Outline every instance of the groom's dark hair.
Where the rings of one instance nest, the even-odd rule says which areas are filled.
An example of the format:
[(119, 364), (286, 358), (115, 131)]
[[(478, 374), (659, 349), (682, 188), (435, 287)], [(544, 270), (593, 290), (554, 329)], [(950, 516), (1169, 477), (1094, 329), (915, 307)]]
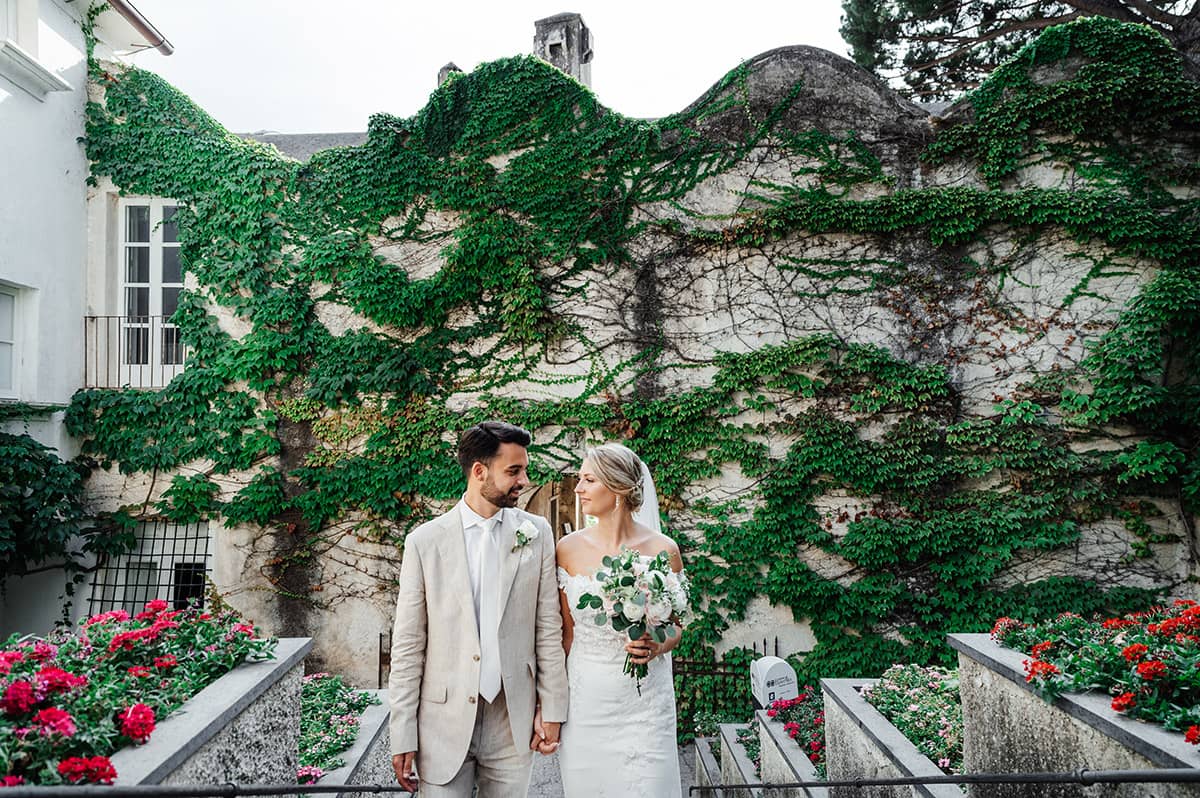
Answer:
[(469, 474), (473, 464), (477, 461), (487, 465), (496, 457), (502, 443), (515, 443), (526, 449), (530, 444), (532, 439), (528, 431), (518, 426), (499, 421), (485, 421), (471, 427), (463, 432), (458, 445), (458, 461), (465, 477)]

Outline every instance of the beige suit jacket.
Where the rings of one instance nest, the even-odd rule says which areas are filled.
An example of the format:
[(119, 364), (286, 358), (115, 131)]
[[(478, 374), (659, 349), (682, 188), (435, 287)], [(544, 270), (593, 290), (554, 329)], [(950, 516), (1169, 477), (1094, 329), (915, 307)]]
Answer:
[[(416, 750), (419, 777), (436, 785), (452, 780), (466, 758), (474, 726), (478, 697), (480, 643), (475, 614), (459, 505), (416, 529), (405, 538), (392, 642), (389, 688), (391, 750), (393, 754)], [(500, 529), (500, 575), (501, 597), (499, 634), (502, 686), (507, 704), (514, 743), (519, 751), (528, 748), (536, 703), (540, 700), (544, 720), (564, 722), (567, 714), (567, 685), (553, 535), (546, 520), (515, 508), (505, 508)], [(517, 526), (530, 519), (540, 531), (539, 537), (514, 550)]]

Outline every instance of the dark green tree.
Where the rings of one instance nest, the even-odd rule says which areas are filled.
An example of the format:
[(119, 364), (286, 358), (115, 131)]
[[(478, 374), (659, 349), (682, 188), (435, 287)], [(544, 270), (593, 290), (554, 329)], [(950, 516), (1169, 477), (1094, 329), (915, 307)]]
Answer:
[(1200, 3), (1190, 0), (843, 0), (842, 35), (851, 47), (854, 60), (918, 100), (947, 100), (976, 87), (982, 79), (1046, 28), (1082, 17), (1100, 16), (1147, 25), (1164, 35), (1183, 56), (1187, 71), (1195, 78), (1200, 72)]

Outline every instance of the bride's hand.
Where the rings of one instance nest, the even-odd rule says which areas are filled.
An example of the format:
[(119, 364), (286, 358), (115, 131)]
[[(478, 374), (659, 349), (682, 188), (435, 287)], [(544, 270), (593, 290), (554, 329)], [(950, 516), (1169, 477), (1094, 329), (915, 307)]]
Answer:
[(645, 664), (655, 657), (667, 650), (667, 645), (659, 643), (652, 638), (648, 632), (640, 638), (627, 643), (625, 649), (631, 656), (631, 661), (635, 664)]

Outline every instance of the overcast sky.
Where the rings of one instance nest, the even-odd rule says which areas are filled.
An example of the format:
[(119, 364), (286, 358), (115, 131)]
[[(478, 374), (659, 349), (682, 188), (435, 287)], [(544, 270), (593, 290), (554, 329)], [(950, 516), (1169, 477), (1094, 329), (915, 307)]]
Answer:
[(839, 33), (841, 0), (737, 0), (720, 4), (655, 0), (287, 0), (133, 0), (137, 7), (173, 44), (176, 52), (167, 58), (151, 50), (129, 58), (139, 66), (159, 73), (232, 131), (323, 132), (363, 131), (372, 112), (385, 112), (406, 118), (422, 108), (435, 85), (438, 68), (451, 61), (468, 72), (481, 62), (531, 51), (535, 20), (567, 11), (580, 12), (593, 37), (592, 87), (603, 104), (631, 117), (661, 117), (684, 108), (741, 61), (783, 45), (807, 44), (847, 54)]

